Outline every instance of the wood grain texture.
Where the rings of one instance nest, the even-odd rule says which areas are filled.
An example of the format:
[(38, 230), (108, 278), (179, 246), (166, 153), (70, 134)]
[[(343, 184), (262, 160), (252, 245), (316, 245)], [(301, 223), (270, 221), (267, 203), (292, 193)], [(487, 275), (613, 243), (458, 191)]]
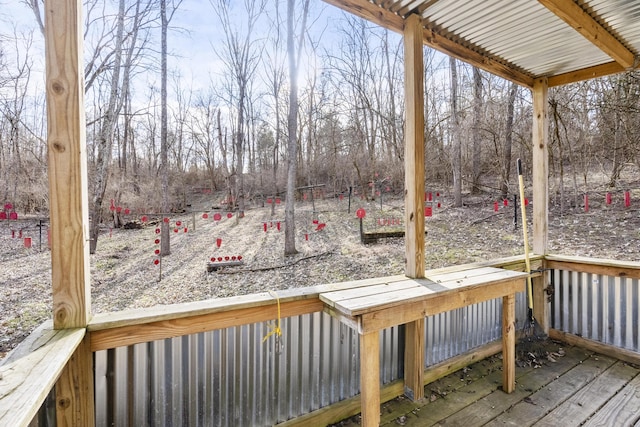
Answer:
[(360, 369), (361, 398), (362, 412), (362, 426), (369, 427), (377, 427), (380, 422), (380, 374), (379, 347), (380, 333), (376, 331), (360, 335), (360, 358), (361, 362)]
[(533, 215), (533, 253), (546, 255), (548, 250), (548, 159), (549, 155), (548, 140), (548, 87), (547, 80), (543, 78), (535, 81), (532, 91), (533, 105), (532, 148), (533, 153), (532, 164)]
[(93, 355), (89, 347), (89, 337), (86, 335), (63, 370), (56, 384), (56, 410), (57, 426), (67, 426), (90, 427), (95, 426), (95, 414)]
[(502, 310), (502, 345), (503, 367), (503, 391), (506, 393), (512, 393), (515, 389), (516, 382), (515, 371), (515, 331), (516, 327), (515, 308), (515, 294), (511, 294), (503, 297)]
[(75, 329), (53, 330), (50, 323), (37, 329), (5, 359), (0, 367), (0, 426), (27, 426), (37, 413), (45, 399), (54, 386), (64, 368), (82, 341), (85, 334), (85, 329)]
[(594, 19), (577, 3), (573, 0), (539, 0), (539, 2), (587, 39), (588, 41), (596, 46), (612, 58), (623, 67), (626, 68), (634, 66), (635, 54), (629, 50), (600, 24)]
[(88, 204), (87, 185), (83, 63), (82, 48), (83, 42), (81, 8), (81, 0), (46, 1), (45, 14), (46, 92), (49, 195), (53, 300), (53, 319), (55, 329), (85, 327), (90, 317), (89, 250), (88, 245)]
[[(190, 316), (130, 325), (124, 324), (122, 326), (90, 331), (90, 345), (91, 351), (96, 351), (119, 347), (208, 331), (253, 323), (269, 321), (277, 319), (277, 306), (274, 300), (271, 305), (264, 305), (228, 311), (222, 311)], [(281, 318), (323, 311), (323, 304), (319, 299), (300, 300), (281, 303)]]
[(421, 17), (417, 15), (411, 15), (405, 20), (404, 33), (405, 115), (405, 205), (405, 274), (411, 278), (425, 278), (424, 200), (425, 180), (424, 137), (424, 67), (422, 33), (423, 29)]
[(589, 67), (583, 69), (548, 77), (548, 83), (549, 87), (555, 87), (572, 83), (625, 72), (628, 71), (617, 62), (611, 62), (605, 64)]
[(414, 401), (418, 401), (424, 398), (424, 376), (425, 354), (425, 318), (405, 324), (405, 345), (404, 368), (404, 392), (407, 397)]

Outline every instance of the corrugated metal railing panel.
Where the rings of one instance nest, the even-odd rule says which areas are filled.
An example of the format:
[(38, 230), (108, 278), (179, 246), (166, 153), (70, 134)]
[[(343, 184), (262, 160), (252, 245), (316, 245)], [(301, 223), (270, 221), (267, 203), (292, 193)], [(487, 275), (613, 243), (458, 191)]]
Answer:
[[(264, 322), (104, 351), (95, 353), (96, 417), (98, 426), (265, 426), (290, 419), (353, 396), (359, 393), (359, 357), (358, 336), (353, 330), (323, 312), (282, 319), (282, 337), (272, 336), (262, 342), (271, 329)], [(402, 372), (403, 357), (398, 351), (401, 339), (398, 327), (381, 331), (381, 379), (385, 383), (398, 379)]]
[(554, 270), (552, 276), (552, 283), (555, 289), (553, 301), (552, 316), (552, 327), (562, 331), (607, 344), (635, 351), (640, 351), (639, 341), (640, 339), (639, 280), (630, 278), (577, 272), (562, 270)]
[[(425, 367), (431, 366), (480, 346), (501, 338), (502, 334), (502, 299), (499, 298), (432, 316), (426, 317), (425, 334)], [(523, 321), (526, 315), (527, 309), (525, 292), (516, 294), (516, 319)]]

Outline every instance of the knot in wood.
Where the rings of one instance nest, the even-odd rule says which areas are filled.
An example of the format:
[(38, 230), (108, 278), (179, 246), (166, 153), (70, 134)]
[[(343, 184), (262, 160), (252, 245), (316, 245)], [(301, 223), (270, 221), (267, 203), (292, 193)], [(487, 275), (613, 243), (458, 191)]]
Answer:
[(57, 81), (53, 81), (51, 85), (51, 88), (54, 93), (58, 95), (59, 95), (65, 92), (65, 88), (63, 84), (61, 82)]
[(59, 408), (66, 409), (70, 407), (71, 403), (69, 398), (59, 398), (57, 402), (57, 404)]
[(62, 143), (58, 141), (54, 141), (52, 144), (52, 146), (53, 150), (59, 153), (63, 153), (66, 149), (65, 145)]

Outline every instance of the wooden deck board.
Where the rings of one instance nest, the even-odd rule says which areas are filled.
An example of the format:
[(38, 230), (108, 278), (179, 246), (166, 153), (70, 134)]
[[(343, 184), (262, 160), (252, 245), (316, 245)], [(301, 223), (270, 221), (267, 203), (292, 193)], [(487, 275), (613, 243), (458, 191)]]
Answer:
[(609, 369), (600, 374), (595, 379), (575, 393), (561, 405), (559, 406), (541, 420), (536, 424), (540, 426), (547, 425), (561, 425), (567, 420), (571, 420), (573, 423), (580, 424), (586, 420), (628, 383), (633, 378), (638, 375), (638, 369), (624, 363), (618, 362)]
[[(465, 372), (459, 371), (425, 386), (425, 399), (421, 402), (412, 402), (405, 398), (399, 398), (381, 405), (381, 425), (388, 426), (403, 425), (407, 426), (460, 425), (467, 427), (509, 425), (521, 427), (533, 425), (592, 426), (600, 425), (615, 426), (629, 426), (639, 422), (640, 416), (637, 409), (640, 405), (640, 368), (582, 348), (548, 341), (546, 349), (556, 352), (559, 347), (565, 347), (565, 356), (557, 358), (555, 363), (550, 361), (539, 369), (518, 367), (516, 372), (517, 384), (515, 393), (506, 394), (500, 389), (501, 379), (501, 360), (496, 356), (473, 364)], [(356, 419), (342, 421), (341, 426), (348, 427), (358, 425)]]
[(624, 427), (636, 424), (640, 419), (640, 414), (637, 409), (640, 408), (640, 375), (637, 375), (628, 383), (595, 414), (583, 425), (586, 427), (604, 426), (615, 427)]

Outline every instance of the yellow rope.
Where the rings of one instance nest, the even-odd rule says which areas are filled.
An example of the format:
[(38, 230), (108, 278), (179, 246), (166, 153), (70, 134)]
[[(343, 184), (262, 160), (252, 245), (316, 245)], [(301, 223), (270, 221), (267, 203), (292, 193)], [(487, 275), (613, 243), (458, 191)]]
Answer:
[(267, 325), (270, 329), (269, 333), (264, 337), (262, 342), (264, 343), (267, 339), (273, 335), (275, 335), (278, 337), (282, 336), (281, 325), (281, 318), (280, 303), (278, 295), (274, 292), (270, 290), (269, 294), (276, 298), (277, 304), (277, 322), (275, 325), (271, 324)]

